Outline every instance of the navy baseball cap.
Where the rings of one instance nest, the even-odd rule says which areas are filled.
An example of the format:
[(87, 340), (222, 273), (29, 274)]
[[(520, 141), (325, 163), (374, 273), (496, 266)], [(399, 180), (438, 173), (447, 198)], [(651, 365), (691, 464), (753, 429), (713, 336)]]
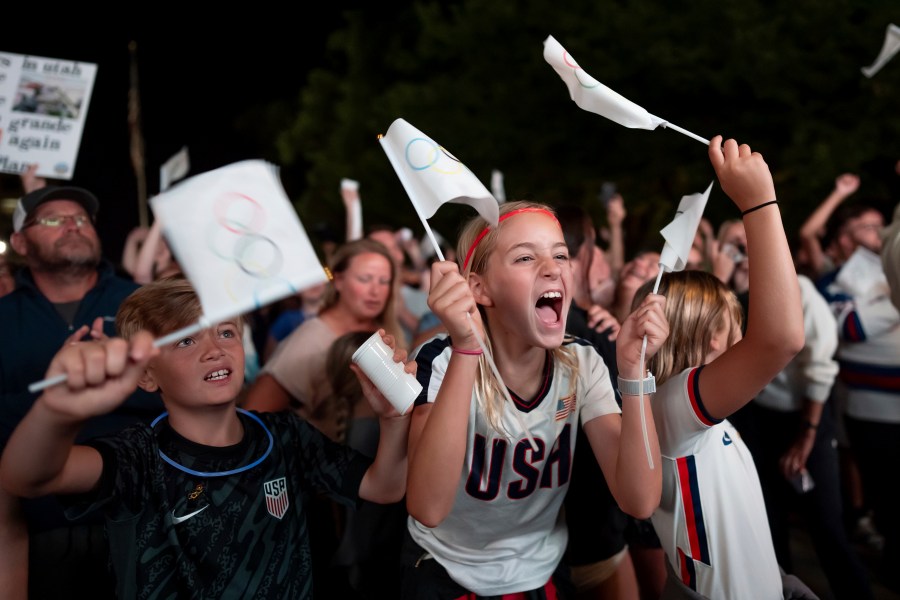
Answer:
[(17, 203), (13, 216), (13, 226), (15, 232), (19, 232), (31, 215), (40, 204), (54, 200), (67, 200), (79, 203), (87, 212), (92, 219), (96, 217), (99, 206), (99, 201), (92, 193), (82, 188), (71, 186), (47, 186), (24, 195)]

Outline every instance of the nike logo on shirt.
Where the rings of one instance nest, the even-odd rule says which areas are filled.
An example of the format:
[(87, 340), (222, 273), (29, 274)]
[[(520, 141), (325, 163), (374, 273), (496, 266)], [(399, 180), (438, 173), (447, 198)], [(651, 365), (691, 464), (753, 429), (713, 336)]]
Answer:
[(174, 524), (178, 524), (183, 522), (193, 517), (207, 509), (211, 505), (206, 505), (201, 508), (195, 511), (185, 515), (181, 516), (176, 516), (173, 509), (172, 515), (172, 519)]

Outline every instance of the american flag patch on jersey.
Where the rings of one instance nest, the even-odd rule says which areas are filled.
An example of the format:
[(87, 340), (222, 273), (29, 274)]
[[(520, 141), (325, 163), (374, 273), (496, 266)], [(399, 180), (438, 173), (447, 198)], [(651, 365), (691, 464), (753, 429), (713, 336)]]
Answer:
[(575, 410), (575, 396), (574, 394), (558, 400), (555, 418), (557, 420), (564, 420)]
[(264, 488), (267, 511), (273, 516), (279, 519), (283, 518), (289, 506), (289, 499), (285, 476), (281, 478), (269, 481), (264, 483)]

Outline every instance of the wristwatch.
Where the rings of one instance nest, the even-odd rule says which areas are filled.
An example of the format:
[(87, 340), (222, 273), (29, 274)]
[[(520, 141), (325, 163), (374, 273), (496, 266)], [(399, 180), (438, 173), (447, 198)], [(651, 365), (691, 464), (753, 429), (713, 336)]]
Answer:
[(655, 378), (651, 372), (644, 380), (630, 380), (619, 377), (617, 379), (618, 389), (621, 395), (639, 396), (641, 391), (641, 383), (643, 383), (643, 391), (644, 395), (656, 393), (656, 385)]

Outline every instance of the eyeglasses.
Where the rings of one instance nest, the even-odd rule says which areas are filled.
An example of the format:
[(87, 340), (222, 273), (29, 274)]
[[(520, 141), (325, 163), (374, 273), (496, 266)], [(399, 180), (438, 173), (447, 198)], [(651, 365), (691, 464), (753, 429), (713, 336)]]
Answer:
[(36, 219), (26, 224), (26, 228), (36, 225), (40, 225), (53, 228), (63, 227), (70, 219), (79, 229), (88, 224), (92, 224), (91, 218), (83, 213), (77, 215), (53, 215), (46, 217)]

